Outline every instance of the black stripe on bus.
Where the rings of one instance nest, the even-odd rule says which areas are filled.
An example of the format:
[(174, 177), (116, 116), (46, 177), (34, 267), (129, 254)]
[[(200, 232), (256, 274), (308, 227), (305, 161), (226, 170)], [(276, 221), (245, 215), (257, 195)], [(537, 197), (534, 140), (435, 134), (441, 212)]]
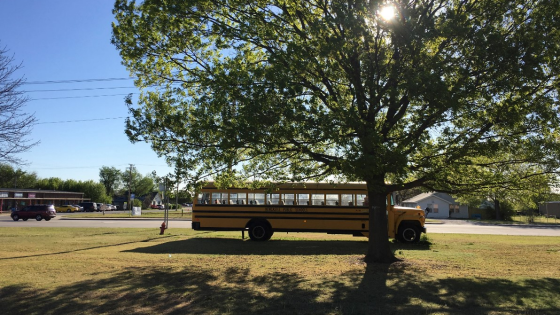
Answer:
[(201, 215), (220, 214), (230, 214), (235, 215), (233, 214), (248, 215), (265, 215), (269, 216), (280, 215), (325, 215), (333, 216), (331, 215), (340, 216), (364, 216), (369, 217), (369, 213), (357, 213), (325, 212), (273, 212), (253, 211), (255, 212), (249, 211), (240, 212), (224, 211), (198, 211), (192, 213), (197, 217), (201, 217)]
[(260, 216), (198, 216), (195, 218), (200, 219), (204, 218), (205, 219), (252, 219), (256, 218), (256, 219), (279, 220), (316, 220), (314, 221), (321, 220), (331, 220), (352, 221), (368, 221), (368, 218), (342, 218), (338, 217), (334, 218), (318, 217), (320, 218), (314, 217), (282, 217)]
[[(272, 229), (276, 232), (311, 232), (316, 233), (339, 234), (351, 234), (349, 235), (355, 234), (368, 233), (368, 230), (325, 230), (303, 229)], [(205, 227), (200, 227), (195, 230), (200, 231), (238, 231), (247, 230), (244, 228), (237, 228)]]

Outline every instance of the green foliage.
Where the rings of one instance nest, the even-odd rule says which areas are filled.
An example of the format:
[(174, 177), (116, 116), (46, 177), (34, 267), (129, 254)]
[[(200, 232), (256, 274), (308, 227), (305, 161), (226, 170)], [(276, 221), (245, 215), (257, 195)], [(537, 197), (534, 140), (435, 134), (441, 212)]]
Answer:
[(100, 183), (96, 182), (92, 180), (85, 181), (65, 180), (55, 177), (39, 179), (33, 188), (35, 189), (50, 190), (54, 190), (78, 192), (83, 192), (85, 198), (90, 198), (92, 201), (100, 203), (112, 203), (112, 198), (106, 194), (104, 185)]
[(100, 178), (100, 182), (105, 186), (107, 196), (113, 196), (115, 191), (119, 189), (122, 179), (121, 172), (114, 167), (110, 167), (104, 166), (100, 168), (99, 174)]
[(179, 204), (175, 204), (171, 203), (167, 205), (166, 205), (169, 209), (173, 210), (182, 209), (182, 206)]
[[(550, 172), (557, 163), (558, 110), (555, 95), (558, 71), (559, 34), (553, 31), (555, 6), (550, 2), (500, 1), (480, 1), (467, 6), (448, 1), (396, 3), (398, 14), (392, 21), (385, 21), (376, 15), (380, 4), (359, 1), (350, 6), (338, 1), (322, 5), (301, 1), (273, 2), (265, 1), (254, 7), (251, 1), (150, 1), (140, 3), (118, 0), (114, 11), (117, 21), (113, 28), (113, 40), (130, 72), (138, 78), (136, 84), (144, 89), (137, 108), (128, 100), (132, 117), (127, 123), (127, 134), (132, 141), (148, 140), (154, 149), (185, 170), (197, 170), (208, 175), (217, 171), (226, 182), (232, 177), (222, 175), (240, 173), (276, 180), (324, 179), (328, 176), (369, 181), (383, 186), (389, 176), (395, 185), (384, 189), (393, 190), (422, 185), (434, 189), (453, 191), (473, 190), (485, 183), (493, 185), (501, 180), (498, 176), (488, 177), (488, 167), (500, 164), (504, 170), (511, 165), (541, 164), (543, 172)], [(242, 167), (231, 171), (240, 162)], [(158, 90), (148, 89), (157, 84)]]
[[(499, 210), (500, 220), (511, 221), (513, 217), (516, 213), (512, 204), (506, 201), (499, 203)], [(498, 219), (495, 207), (489, 205), (485, 205), (482, 209), (484, 212), (483, 214), (484, 218), (492, 219), (494, 220)]]
[(64, 181), (61, 179), (57, 177), (53, 177), (49, 178), (43, 178), (37, 181), (36, 188), (37, 188), (45, 190), (63, 190)]
[(144, 196), (156, 190), (155, 184), (153, 179), (150, 175), (144, 176), (139, 173), (135, 166), (128, 168), (120, 172), (121, 176), (121, 180), (124, 185), (120, 193), (122, 194), (127, 193), (130, 185), (131, 192), (137, 196)]
[(38, 179), (37, 174), (34, 172), (29, 173), (24, 171), (20, 169), (16, 169), (10, 165), (4, 163), (0, 163), (0, 187), (5, 188), (18, 188), (22, 189), (29, 188), (33, 188), (36, 183)]
[(142, 207), (142, 202), (140, 200), (136, 199), (135, 199), (132, 201), (133, 207)]
[(111, 198), (106, 195), (104, 185), (91, 180), (82, 182), (82, 186), (80, 191), (84, 192), (84, 196), (91, 199), (92, 201), (100, 203), (110, 203), (112, 202)]

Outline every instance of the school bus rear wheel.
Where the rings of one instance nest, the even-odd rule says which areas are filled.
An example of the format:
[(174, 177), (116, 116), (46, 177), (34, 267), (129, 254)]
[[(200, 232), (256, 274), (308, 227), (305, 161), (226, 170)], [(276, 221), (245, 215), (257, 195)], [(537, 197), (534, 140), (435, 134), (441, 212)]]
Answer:
[(257, 220), (259, 221), (254, 221), (249, 227), (249, 236), (251, 240), (256, 241), (266, 241), (270, 239), (273, 234), (273, 232), (268, 222), (261, 220)]

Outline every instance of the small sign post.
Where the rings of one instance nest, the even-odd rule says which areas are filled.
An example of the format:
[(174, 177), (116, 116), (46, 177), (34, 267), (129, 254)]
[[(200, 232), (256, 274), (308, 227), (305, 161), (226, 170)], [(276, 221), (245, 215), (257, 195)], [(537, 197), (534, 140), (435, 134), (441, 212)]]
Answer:
[(133, 207), (134, 203), (133, 201), (135, 198), (135, 194), (130, 194), (131, 205), (130, 206), (130, 215), (132, 216)]
[(169, 225), (169, 219), (168, 214), (169, 216), (168, 209), (168, 204), (166, 204), (165, 193), (167, 186), (167, 177), (164, 182), (159, 184), (159, 190), (161, 191), (162, 195), (162, 201), (164, 205), (164, 217), (165, 229), (168, 229)]

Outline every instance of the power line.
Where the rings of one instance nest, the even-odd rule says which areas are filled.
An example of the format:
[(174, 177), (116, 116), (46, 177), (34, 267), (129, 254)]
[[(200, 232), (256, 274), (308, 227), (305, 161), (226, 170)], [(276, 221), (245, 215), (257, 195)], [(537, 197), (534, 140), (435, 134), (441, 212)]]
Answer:
[(97, 121), (106, 120), (114, 120), (116, 119), (129, 118), (125, 116), (126, 117), (122, 117), (104, 118), (93, 119), (81, 120), (72, 120), (64, 121), (46, 122), (39, 122), (35, 124), (53, 124), (64, 123), (83, 122)]
[(91, 88), (71, 89), (67, 89), (47, 90), (34, 90), (20, 91), (23, 92), (27, 92), (25, 93), (34, 92), (53, 92), (72, 91), (78, 91), (93, 90), (97, 90), (124, 89), (128, 89), (137, 88), (135, 87), (109, 87), (105, 88)]
[(118, 93), (120, 94), (116, 94), (96, 95), (91, 95), (77, 96), (63, 97), (43, 98), (37, 98), (29, 99), (29, 101), (44, 100), (66, 99), (81, 98), (87, 98), (104, 97), (119, 96), (123, 96), (132, 94), (134, 95), (139, 93)]
[(58, 80), (38, 81), (24, 82), (22, 84), (34, 85), (37, 84), (53, 84), (68, 83), (72, 83), (93, 82), (98, 82), (115, 81), (132, 80), (136, 78), (101, 78), (99, 79), (80, 79)]
[[(51, 170), (64, 169), (97, 169), (103, 166), (81, 166), (71, 167), (65, 166), (63, 167), (32, 167), (29, 169), (34, 170), (48, 170), (53, 169)], [(116, 166), (124, 166), (129, 164), (119, 164), (117, 165), (113, 165)]]

